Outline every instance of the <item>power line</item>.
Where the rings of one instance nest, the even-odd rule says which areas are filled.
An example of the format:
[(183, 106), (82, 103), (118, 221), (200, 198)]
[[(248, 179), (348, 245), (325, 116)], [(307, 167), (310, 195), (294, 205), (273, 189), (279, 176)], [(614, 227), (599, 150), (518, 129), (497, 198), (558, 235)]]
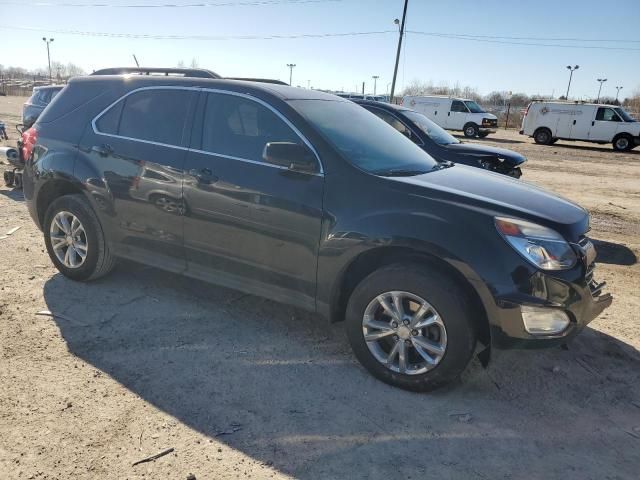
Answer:
[(618, 39), (604, 39), (582, 38), (570, 38), (548, 37), (532, 37), (510, 36), (480, 35), (439, 32), (434, 32), (412, 31), (408, 30), (407, 32), (427, 35), (446, 36), (451, 35), (457, 37), (465, 37), (483, 39), (495, 39), (518, 40), (550, 41), (562, 41), (585, 42), (604, 42), (627, 43), (640, 43), (640, 40)]
[(36, 2), (32, 3), (14, 2), (2, 2), (0, 5), (28, 7), (51, 7), (62, 8), (66, 7), (79, 8), (182, 8), (220, 7), (255, 6), (262, 6), (288, 4), (307, 4), (337, 2), (341, 2), (345, 0), (249, 0), (247, 1), (204, 2), (188, 3), (132, 3), (128, 4), (106, 3), (81, 3), (63, 2), (59, 3), (49, 2)]
[[(396, 34), (396, 30), (387, 30), (356, 32), (323, 33), (311, 34), (280, 34), (258, 35), (223, 35), (219, 36), (203, 35), (177, 35), (155, 34), (102, 32), (75, 30), (54, 29), (33, 27), (25, 27), (10, 25), (0, 25), (0, 29), (18, 30), (93, 37), (116, 38), (148, 39), (157, 40), (190, 40), (213, 41), (240, 40), (271, 40), (317, 38), (327, 38), (364, 36)], [(431, 32), (409, 30), (405, 33), (451, 39), (522, 46), (530, 46), (579, 49), (597, 49), (627, 51), (640, 51), (640, 48), (587, 45), (575, 45), (506, 41), (489, 38), (473, 38), (462, 34)]]
[(117, 38), (130, 38), (143, 39), (166, 40), (209, 40), (213, 41), (224, 40), (260, 40), (283, 39), (318, 38), (357, 36), (363, 36), (395, 33), (395, 30), (388, 30), (361, 32), (347, 32), (333, 33), (311, 34), (283, 34), (261, 35), (238, 35), (220, 36), (198, 35), (168, 35), (146, 34), (124, 33), (98, 32), (71, 30), (47, 29), (32, 27), (24, 27), (0, 25), (0, 29), (6, 29), (28, 31), (47, 32), (51, 33), (98, 37)]
[(608, 50), (631, 51), (640, 51), (640, 48), (626, 47), (599, 46), (591, 45), (577, 45), (555, 44), (543, 43), (521, 42), (516, 42), (499, 40), (495, 40), (487, 38), (472, 38), (468, 36), (456, 34), (448, 34), (431, 32), (413, 31), (407, 31), (407, 33), (444, 38), (479, 42), (512, 45), (547, 47), (582, 49), (597, 49)]

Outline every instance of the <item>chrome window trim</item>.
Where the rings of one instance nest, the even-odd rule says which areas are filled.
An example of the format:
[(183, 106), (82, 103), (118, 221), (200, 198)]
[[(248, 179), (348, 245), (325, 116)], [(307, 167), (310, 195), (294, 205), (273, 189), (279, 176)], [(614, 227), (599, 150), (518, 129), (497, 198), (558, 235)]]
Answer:
[(200, 87), (166, 86), (149, 86), (147, 87), (141, 87), (130, 91), (120, 97), (104, 109), (93, 119), (91, 123), (93, 131), (96, 135), (104, 136), (172, 148), (184, 151), (192, 151), (198, 153), (222, 157), (254, 164), (266, 166), (284, 170), (288, 170), (288, 168), (251, 159), (242, 158), (219, 153), (206, 151), (141, 139), (106, 133), (99, 131), (97, 127), (97, 121), (113, 107), (121, 101), (133, 94), (141, 91), (150, 90), (181, 90), (225, 94), (241, 97), (255, 102), (262, 105), (270, 110), (283, 121), (285, 122), (312, 152), (317, 160), (319, 168), (319, 172), (307, 173), (313, 175), (320, 176), (324, 175), (323, 165), (315, 148), (299, 129), (280, 112), (267, 102), (248, 94), (219, 89)]

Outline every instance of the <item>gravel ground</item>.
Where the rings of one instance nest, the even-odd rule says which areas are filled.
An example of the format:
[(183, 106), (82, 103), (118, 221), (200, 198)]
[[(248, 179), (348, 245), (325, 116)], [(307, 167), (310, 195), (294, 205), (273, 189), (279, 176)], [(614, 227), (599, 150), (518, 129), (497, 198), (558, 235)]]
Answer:
[[(419, 478), (636, 479), (640, 470), (640, 266), (640, 151), (615, 155), (609, 146), (563, 143), (544, 148), (513, 132), (500, 132), (479, 142), (510, 148), (528, 156), (523, 179), (544, 186), (584, 205), (592, 212), (592, 237), (599, 241), (600, 261), (596, 278), (607, 281), (615, 303), (566, 349), (497, 352), (488, 370), (473, 363), (458, 384), (431, 394), (414, 394), (395, 389), (373, 379), (353, 358), (341, 324), (329, 326), (314, 316), (272, 302), (130, 263), (122, 263), (110, 277), (88, 284), (73, 283), (56, 272), (45, 253), (42, 236), (28, 217), (21, 193), (0, 186), (0, 479), (94, 479), (187, 478), (208, 479), (243, 478), (358, 479)], [(12, 146), (22, 98), (0, 97), (0, 118), (7, 122)], [(152, 462), (131, 466), (135, 461), (172, 447), (173, 452)], [(37, 315), (47, 309), (57, 316)]]

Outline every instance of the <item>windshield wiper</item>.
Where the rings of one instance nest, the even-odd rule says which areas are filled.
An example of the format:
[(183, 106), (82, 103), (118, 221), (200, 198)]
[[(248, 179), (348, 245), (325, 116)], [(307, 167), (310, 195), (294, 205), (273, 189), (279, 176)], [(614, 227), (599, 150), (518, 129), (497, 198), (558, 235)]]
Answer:
[(378, 170), (371, 172), (375, 175), (387, 177), (415, 176), (424, 174), (429, 172), (427, 170), (405, 169), (381, 169), (383, 170)]

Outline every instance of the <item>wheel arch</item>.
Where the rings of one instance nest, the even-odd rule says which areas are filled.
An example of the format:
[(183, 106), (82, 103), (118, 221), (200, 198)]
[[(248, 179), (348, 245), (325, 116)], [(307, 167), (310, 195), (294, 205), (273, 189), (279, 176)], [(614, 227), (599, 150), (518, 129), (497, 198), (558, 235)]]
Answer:
[(343, 269), (332, 289), (330, 322), (334, 323), (343, 321), (347, 303), (356, 286), (367, 276), (380, 268), (393, 264), (408, 262), (416, 262), (450, 276), (464, 291), (472, 305), (473, 310), (477, 312), (478, 339), (485, 345), (490, 345), (490, 326), (486, 307), (479, 293), (462, 271), (450, 263), (430, 253), (403, 246), (386, 246), (371, 249), (361, 253), (349, 262)]
[(44, 224), (44, 217), (49, 206), (54, 201), (61, 196), (73, 194), (84, 194), (83, 190), (78, 184), (67, 179), (57, 178), (43, 184), (39, 190), (36, 201), (36, 212), (40, 226)]

